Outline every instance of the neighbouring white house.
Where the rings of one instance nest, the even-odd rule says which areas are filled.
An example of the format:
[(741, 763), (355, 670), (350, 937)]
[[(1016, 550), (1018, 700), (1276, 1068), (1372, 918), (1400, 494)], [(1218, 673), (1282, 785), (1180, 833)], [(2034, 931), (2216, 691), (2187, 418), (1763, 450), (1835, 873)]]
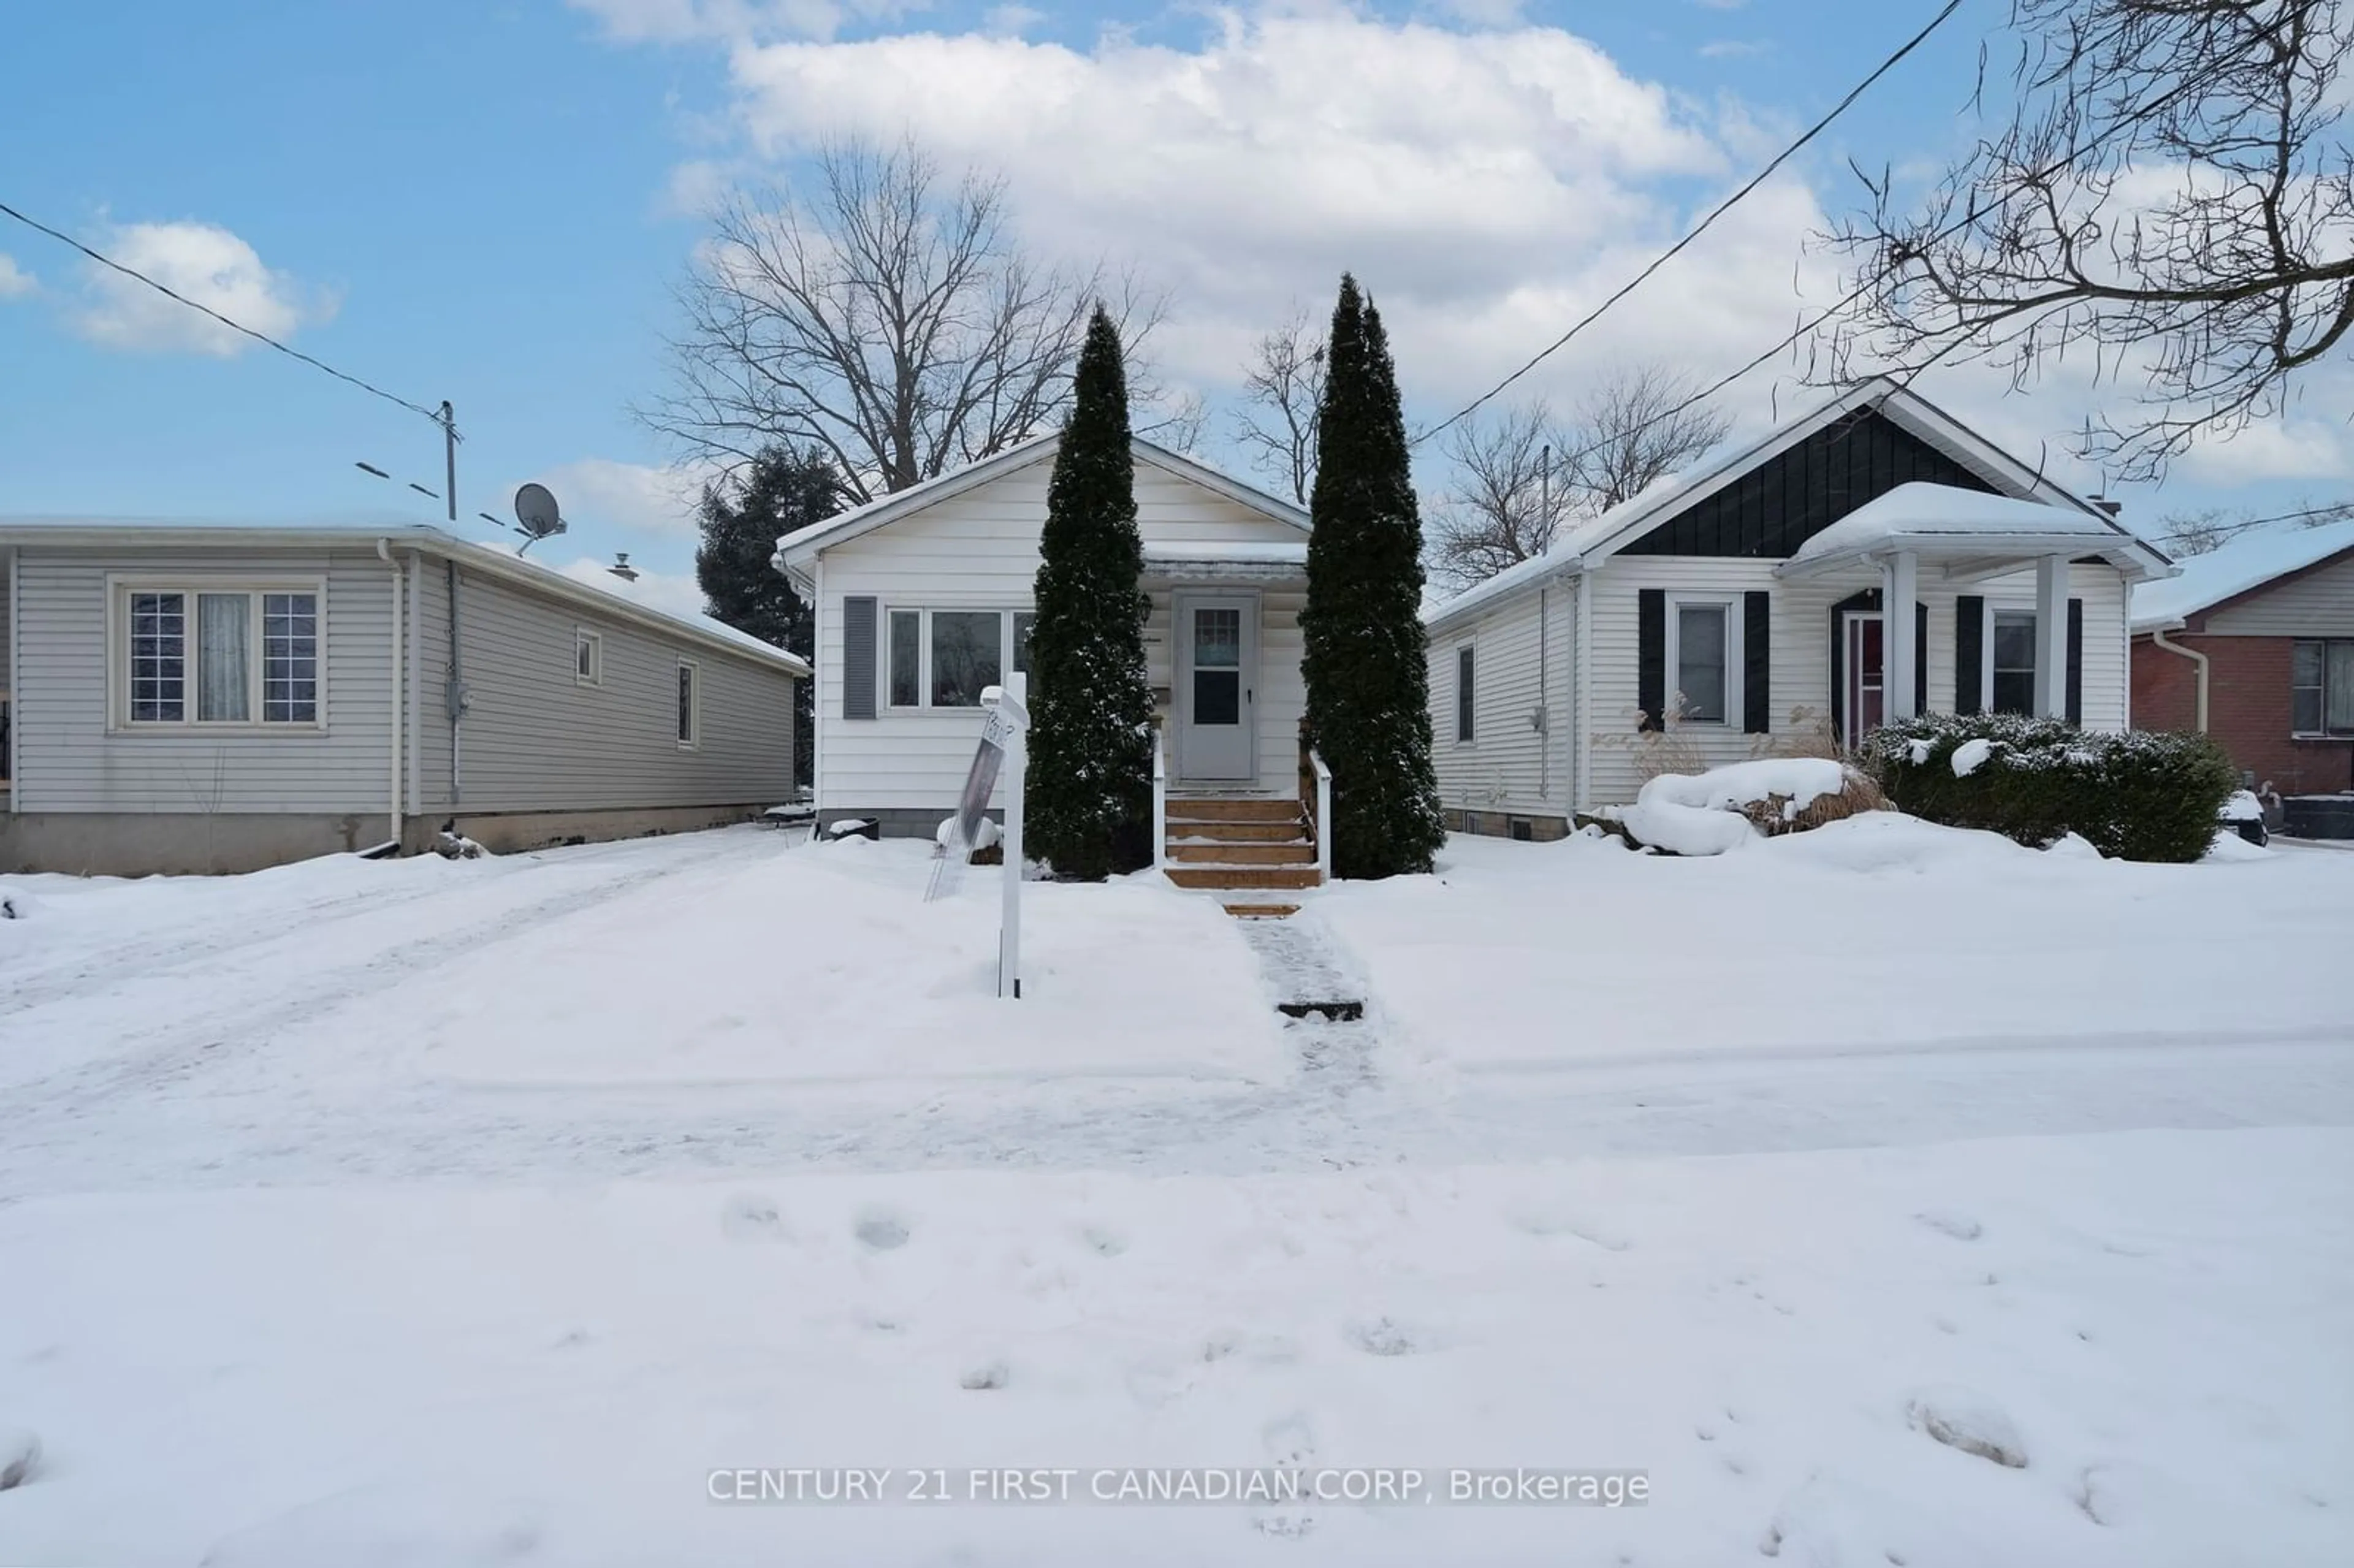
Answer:
[[(866, 819), (888, 835), (929, 835), (955, 807), (982, 726), (981, 692), (1025, 664), (1049, 481), (1060, 438), (1055, 432), (781, 537), (775, 563), (815, 609), (814, 800), (822, 820)], [(1232, 892), (1310, 886), (1318, 880), (1312, 830), (1301, 815), (1299, 726), (1305, 704), (1299, 616), (1305, 595), (1309, 516), (1298, 507), (1140, 438), (1131, 443), (1149, 608), (1144, 638), (1158, 719), (1157, 769), (1167, 806), (1164, 853), (1181, 884)]]
[(2114, 731), (2129, 725), (2128, 603), (2135, 582), (2173, 575), (2172, 564), (2096, 501), (2075, 495), (1896, 382), (1882, 377), (1855, 386), (1691, 474), (1663, 482), (1558, 538), (1550, 548), (1427, 612), (1436, 768), (1451, 826), (1540, 839), (1563, 833), (1574, 813), (1631, 800), (1647, 775), (1647, 750), (1668, 742), (1686, 764), (1712, 767), (1824, 737), (1850, 746), (1877, 725), (1927, 711), (2034, 713)]

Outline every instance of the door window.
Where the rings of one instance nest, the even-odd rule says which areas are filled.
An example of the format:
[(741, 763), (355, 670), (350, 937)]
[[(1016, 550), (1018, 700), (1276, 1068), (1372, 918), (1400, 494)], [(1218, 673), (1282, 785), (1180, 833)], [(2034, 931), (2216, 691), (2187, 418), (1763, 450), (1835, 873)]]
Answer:
[(1206, 726), (1233, 726), (1240, 723), (1242, 611), (1235, 608), (1198, 607), (1193, 612), (1193, 723)]

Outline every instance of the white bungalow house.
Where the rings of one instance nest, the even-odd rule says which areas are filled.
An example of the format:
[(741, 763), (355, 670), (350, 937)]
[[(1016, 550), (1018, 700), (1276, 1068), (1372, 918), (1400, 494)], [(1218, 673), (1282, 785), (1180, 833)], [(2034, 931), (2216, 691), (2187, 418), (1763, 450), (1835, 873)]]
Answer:
[[(780, 538), (775, 564), (815, 608), (814, 801), (822, 821), (864, 818), (887, 835), (929, 835), (955, 808), (983, 722), (981, 694), (1012, 670), (1023, 672), (1056, 434), (1047, 435)], [(1219, 891), (1231, 907), (1272, 907), (1266, 890), (1310, 886), (1320, 880), (1315, 842), (1300, 805), (1299, 726), (1304, 707), (1298, 615), (1305, 595), (1308, 516), (1297, 507), (1144, 440), (1132, 442), (1139, 520), (1146, 564), (1148, 674), (1157, 707), (1156, 794), (1164, 810), (1163, 853), (1175, 881)]]
[(1685, 478), (1662, 483), (1557, 540), (1552, 547), (1426, 613), (1437, 772), (1452, 827), (1542, 839), (1564, 833), (1573, 813), (1631, 800), (1646, 776), (1646, 749), (1668, 740), (1683, 766), (1718, 766), (1826, 734), (1850, 746), (1878, 724), (1927, 711), (2009, 710), (2063, 716), (2090, 727), (2116, 730), (2129, 725), (2128, 599), (2134, 582), (2172, 575), (2173, 566), (2097, 502), (2073, 494), (1911, 391), (1883, 377), (1853, 387)]

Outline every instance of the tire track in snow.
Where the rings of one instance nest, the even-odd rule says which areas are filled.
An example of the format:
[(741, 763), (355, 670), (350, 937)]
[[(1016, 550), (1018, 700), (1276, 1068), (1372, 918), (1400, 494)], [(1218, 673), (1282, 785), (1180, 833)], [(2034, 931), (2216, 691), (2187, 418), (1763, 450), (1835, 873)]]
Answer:
[[(363, 957), (315, 971), (297, 991), (274, 987), (260, 1003), (246, 1001), (188, 1014), (158, 1028), (115, 1034), (108, 1056), (7, 1086), (13, 1101), (71, 1118), (122, 1094), (175, 1086), (266, 1043), (271, 1035), (429, 970), (432, 965), (524, 927), (551, 921), (647, 885), (722, 864), (743, 863), (755, 847), (734, 837), (688, 854), (670, 853), (635, 869), (627, 857), (548, 857), (485, 890), (500, 892), (560, 875), (567, 885), (520, 902), (501, 899), (460, 925), (384, 945), (353, 945)], [(313, 963), (322, 932), (315, 925), (301, 925), (221, 948), (215, 957), (236, 957), (245, 970), (280, 962)], [(373, 916), (402, 916), (418, 899), (398, 896), (331, 923), (349, 938)], [(122, 984), (119, 975), (103, 987), (83, 988), (60, 1000), (67, 1003)], [(167, 980), (183, 966), (175, 965), (153, 978)], [(583, 886), (578, 879), (582, 872), (599, 873)], [(12, 1033), (27, 1026), (12, 1021)]]

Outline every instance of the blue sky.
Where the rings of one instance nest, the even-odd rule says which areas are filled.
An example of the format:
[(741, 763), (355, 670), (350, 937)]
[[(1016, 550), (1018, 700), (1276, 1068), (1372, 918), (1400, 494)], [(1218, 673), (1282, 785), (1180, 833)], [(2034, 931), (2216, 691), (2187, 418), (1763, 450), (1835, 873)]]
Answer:
[[(222, 302), (338, 366), (421, 403), (453, 399), (462, 430), (461, 514), (502, 514), (522, 479), (555, 483), (576, 529), (552, 549), (559, 562), (626, 550), (679, 593), (692, 555), (661, 447), (628, 412), (661, 385), (672, 290), (700, 232), (696, 204), (734, 182), (790, 177), (815, 136), (911, 133), (947, 161), (1003, 169), (1026, 239), (1046, 254), (1131, 260), (1176, 295), (1162, 354), (1175, 380), (1223, 401), (1248, 334), (1327, 299), (1339, 267), (1354, 267), (1384, 302), (1413, 413), (1433, 418), (1551, 338), (1928, 17), (1935, 6), (1844, 0), (1601, 0), (1575, 5), (913, 6), (883, 0), (429, 0), (346, 5), (260, 0), (215, 6), (96, 1), (20, 9), (0, 65), (0, 199), (105, 249), (227, 279)], [(440, 486), (440, 438), (426, 422), (261, 348), (231, 354), (166, 302), (114, 291), (55, 241), (0, 220), (0, 512), (349, 520), (430, 515), (429, 505), (354, 468), (356, 459)], [(1836, 265), (1802, 250), (1806, 231), (1855, 197), (1845, 159), (1926, 167), (1962, 143), (1980, 42), (2007, 8), (1975, 0), (1847, 117), (1829, 139), (1532, 384), (1561, 399), (1610, 360), (1655, 356), (1712, 380), (1784, 333)], [(2267, 506), (2338, 493), (2343, 429), (2331, 420), (2187, 464), (2135, 514), (2208, 502)], [(2018, 398), (1983, 376), (1930, 388), (2014, 443), (2058, 442), (2083, 415), (2067, 388)], [(1790, 375), (1745, 382), (1729, 405), (1747, 422), (1809, 396)], [(1532, 71), (1551, 83), (1551, 111), (1514, 94)], [(1239, 467), (1214, 418), (1202, 455)], [(1352, 197), (1368, 159), (1383, 172)]]

